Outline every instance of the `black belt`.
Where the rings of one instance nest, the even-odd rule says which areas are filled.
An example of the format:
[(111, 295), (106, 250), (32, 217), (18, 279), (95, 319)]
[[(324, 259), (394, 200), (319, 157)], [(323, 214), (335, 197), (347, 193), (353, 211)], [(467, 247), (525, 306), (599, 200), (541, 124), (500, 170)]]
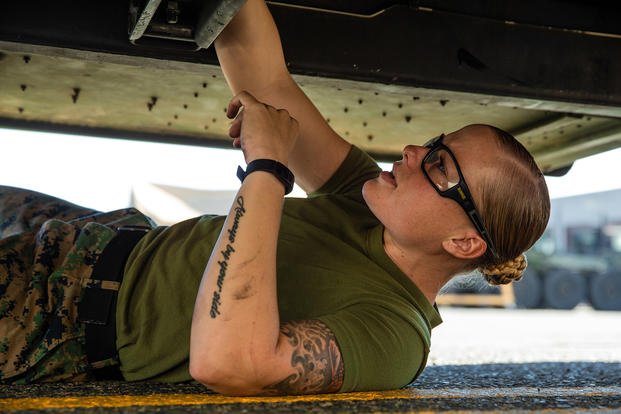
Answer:
[(93, 374), (96, 379), (122, 379), (118, 363), (118, 355), (116, 347), (116, 311), (117, 295), (123, 276), (125, 264), (129, 255), (134, 247), (150, 228), (137, 226), (126, 226), (117, 228), (117, 235), (107, 244), (94, 266), (90, 279), (84, 289), (81, 302), (78, 306), (78, 319), (85, 324), (85, 347), (87, 358)]

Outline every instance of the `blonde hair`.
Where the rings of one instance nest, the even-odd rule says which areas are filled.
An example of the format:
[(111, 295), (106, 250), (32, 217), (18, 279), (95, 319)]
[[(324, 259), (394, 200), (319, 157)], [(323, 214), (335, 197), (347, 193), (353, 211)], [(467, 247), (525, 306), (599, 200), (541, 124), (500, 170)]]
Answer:
[(479, 271), (489, 284), (496, 285), (507, 284), (514, 281), (518, 281), (523, 277), (523, 272), (527, 266), (527, 260), (525, 255), (523, 254), (514, 259), (500, 264), (481, 267), (479, 267)]
[(487, 174), (479, 183), (476, 190), (480, 194), (478, 207), (485, 225), (500, 257), (496, 258), (488, 251), (474, 263), (489, 283), (494, 285), (505, 284), (521, 279), (523, 272), (527, 265), (526, 258), (523, 253), (531, 247), (542, 235), (547, 225), (550, 214), (550, 200), (546, 182), (542, 173), (526, 148), (510, 134), (498, 128), (487, 125), (493, 131), (499, 145), (507, 156), (493, 161), (498, 163), (495, 169), (495, 174)]

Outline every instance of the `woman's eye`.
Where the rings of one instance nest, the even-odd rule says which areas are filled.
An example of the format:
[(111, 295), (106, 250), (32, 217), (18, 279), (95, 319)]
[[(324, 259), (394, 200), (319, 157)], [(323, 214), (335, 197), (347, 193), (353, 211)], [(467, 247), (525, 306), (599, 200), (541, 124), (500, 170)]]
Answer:
[(446, 168), (443, 162), (444, 161), (439, 161), (437, 167), (446, 177), (447, 170), (446, 172)]
[(436, 168), (438, 170), (445, 176), (447, 175), (447, 171), (444, 161), (441, 157), (437, 157), (435, 161), (434, 162), (434, 168)]

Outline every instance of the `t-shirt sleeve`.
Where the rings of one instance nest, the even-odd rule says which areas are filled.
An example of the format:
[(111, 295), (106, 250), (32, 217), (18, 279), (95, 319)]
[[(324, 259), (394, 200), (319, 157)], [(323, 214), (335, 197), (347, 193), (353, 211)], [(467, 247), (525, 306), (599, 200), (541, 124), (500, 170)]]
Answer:
[(341, 392), (381, 390), (401, 388), (412, 382), (424, 369), (429, 351), (429, 347), (419, 332), (420, 328), (396, 314), (387, 311), (378, 306), (366, 306), (362, 307), (353, 307), (333, 315), (328, 315), (318, 318), (330, 328), (335, 336), (343, 359), (344, 369), (344, 380)]
[(363, 184), (370, 179), (376, 178), (381, 170), (375, 161), (366, 153), (357, 147), (352, 145), (351, 149), (341, 165), (323, 186), (314, 192), (308, 194), (309, 198), (315, 197), (328, 194), (341, 194), (356, 197), (362, 199), (361, 192)]

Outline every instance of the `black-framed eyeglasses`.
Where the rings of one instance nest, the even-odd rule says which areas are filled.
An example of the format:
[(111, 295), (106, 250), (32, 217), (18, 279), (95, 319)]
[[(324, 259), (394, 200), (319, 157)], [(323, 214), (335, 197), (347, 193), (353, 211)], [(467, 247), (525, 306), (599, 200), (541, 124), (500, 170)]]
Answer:
[(495, 258), (499, 257), (495, 247), (484, 225), (481, 217), (477, 210), (472, 196), (465, 181), (464, 177), (454, 154), (443, 142), (444, 134), (435, 138), (424, 144), (429, 150), (423, 159), (421, 165), (424, 174), (440, 196), (449, 198), (457, 202), (466, 213), (475, 227), (487, 244), (488, 248)]

